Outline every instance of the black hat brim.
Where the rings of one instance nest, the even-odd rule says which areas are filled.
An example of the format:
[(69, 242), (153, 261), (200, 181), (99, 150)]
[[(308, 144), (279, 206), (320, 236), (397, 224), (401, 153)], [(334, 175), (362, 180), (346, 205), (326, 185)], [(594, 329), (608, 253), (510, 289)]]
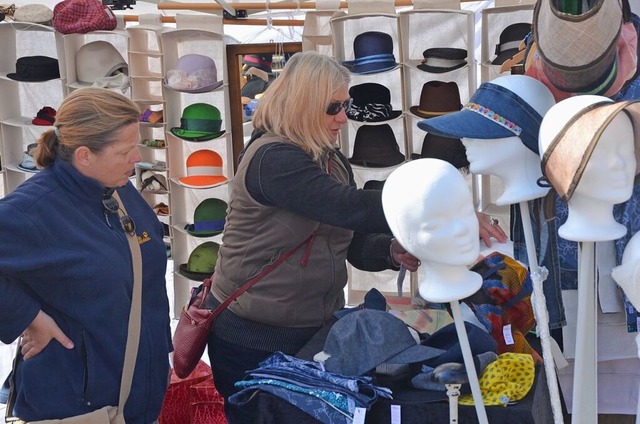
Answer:
[(207, 278), (211, 277), (212, 273), (208, 273), (196, 272), (188, 270), (187, 265), (188, 264), (181, 264), (179, 268), (179, 273), (184, 276), (192, 280), (198, 281), (202, 281)]

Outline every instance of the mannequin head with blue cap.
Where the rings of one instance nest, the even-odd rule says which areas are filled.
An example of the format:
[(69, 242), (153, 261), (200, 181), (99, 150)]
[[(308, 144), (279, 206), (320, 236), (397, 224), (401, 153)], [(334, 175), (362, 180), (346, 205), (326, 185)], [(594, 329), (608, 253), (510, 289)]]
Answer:
[(417, 125), (426, 131), (442, 136), (460, 138), (465, 147), (470, 171), (477, 174), (494, 175), (501, 179), (505, 190), (495, 202), (499, 205), (513, 204), (541, 197), (547, 193), (548, 189), (537, 185), (537, 181), (541, 175), (538, 151), (538, 133), (540, 124), (544, 115), (555, 103), (553, 96), (546, 86), (533, 78), (522, 75), (505, 75), (481, 85), (461, 111), (422, 121)]

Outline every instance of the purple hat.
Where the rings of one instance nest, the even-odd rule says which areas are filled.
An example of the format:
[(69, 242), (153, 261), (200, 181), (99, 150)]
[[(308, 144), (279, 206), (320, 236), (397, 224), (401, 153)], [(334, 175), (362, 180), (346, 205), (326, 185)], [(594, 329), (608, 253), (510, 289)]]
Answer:
[(208, 92), (217, 89), (223, 84), (223, 80), (218, 80), (217, 69), (214, 60), (210, 57), (198, 54), (187, 54), (180, 57), (176, 64), (176, 68), (168, 71), (165, 77), (165, 86), (181, 92), (194, 93), (199, 93)]

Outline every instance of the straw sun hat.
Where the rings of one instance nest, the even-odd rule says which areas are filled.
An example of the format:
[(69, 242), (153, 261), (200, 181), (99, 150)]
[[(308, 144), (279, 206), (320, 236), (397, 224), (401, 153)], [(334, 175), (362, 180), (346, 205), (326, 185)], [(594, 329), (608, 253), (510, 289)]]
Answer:
[(532, 28), (542, 62), (544, 73), (553, 85), (562, 91), (587, 93), (606, 83), (608, 79), (616, 79), (616, 46), (623, 20), (623, 10), (618, 0), (597, 0), (589, 10), (584, 13), (577, 15), (562, 12), (555, 7), (553, 0), (539, 0), (535, 6)]

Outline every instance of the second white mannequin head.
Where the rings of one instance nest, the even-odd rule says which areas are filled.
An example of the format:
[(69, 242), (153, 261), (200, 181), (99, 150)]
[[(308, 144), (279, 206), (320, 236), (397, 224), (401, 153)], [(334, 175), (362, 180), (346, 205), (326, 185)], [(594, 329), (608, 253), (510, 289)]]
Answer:
[[(582, 95), (563, 100), (552, 108), (543, 120), (540, 131), (540, 154), (544, 158), (547, 177), (559, 194), (569, 205), (568, 219), (559, 229), (559, 235), (566, 239), (576, 241), (595, 241), (614, 240), (626, 235), (626, 227), (616, 222), (613, 216), (613, 206), (628, 200), (632, 194), (637, 162), (635, 154), (634, 128), (630, 118), (622, 109), (602, 119), (601, 127), (593, 122), (599, 122), (597, 113), (607, 116), (604, 107), (614, 108), (617, 104), (604, 96)], [(594, 124), (597, 128), (587, 128), (585, 124)], [(593, 109), (597, 104), (604, 105), (602, 109)]]

